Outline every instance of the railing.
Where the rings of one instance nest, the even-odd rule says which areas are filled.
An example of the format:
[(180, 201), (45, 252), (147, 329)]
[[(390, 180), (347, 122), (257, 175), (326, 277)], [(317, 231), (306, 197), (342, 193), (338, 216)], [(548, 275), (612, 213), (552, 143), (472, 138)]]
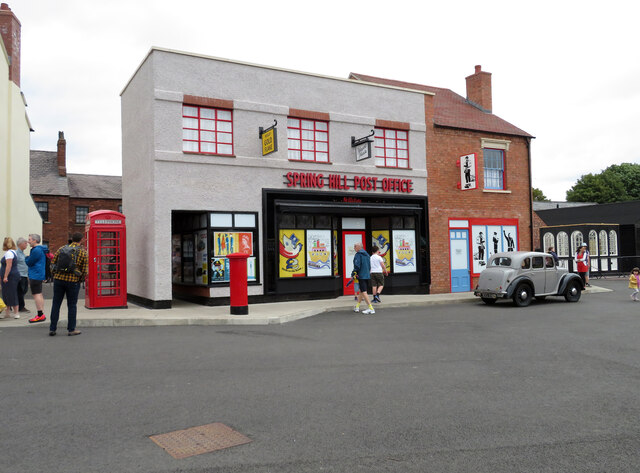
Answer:
[[(636, 267), (640, 267), (640, 256), (591, 256), (590, 273), (590, 277), (599, 278), (605, 276), (620, 276), (627, 275), (631, 273), (632, 268)], [(559, 257), (560, 260), (559, 265), (567, 269), (572, 272), (577, 272), (576, 264), (573, 258), (565, 257)]]

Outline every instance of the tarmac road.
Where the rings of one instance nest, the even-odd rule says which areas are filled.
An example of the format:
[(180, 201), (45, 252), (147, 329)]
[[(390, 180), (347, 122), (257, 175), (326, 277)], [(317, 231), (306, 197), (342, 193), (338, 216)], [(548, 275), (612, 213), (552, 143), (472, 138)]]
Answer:
[[(0, 472), (371, 472), (640, 472), (640, 347), (640, 303), (630, 302), (625, 280), (597, 281), (615, 292), (584, 295), (580, 303), (570, 304), (558, 298), (519, 309), (506, 302), (492, 306), (470, 303), (379, 310), (374, 317), (345, 311), (331, 312), (282, 325), (89, 328), (80, 337), (46, 336), (47, 326), (0, 329), (1, 438)], [(220, 421), (252, 439), (251, 443), (177, 461), (150, 440), (148, 436)]]

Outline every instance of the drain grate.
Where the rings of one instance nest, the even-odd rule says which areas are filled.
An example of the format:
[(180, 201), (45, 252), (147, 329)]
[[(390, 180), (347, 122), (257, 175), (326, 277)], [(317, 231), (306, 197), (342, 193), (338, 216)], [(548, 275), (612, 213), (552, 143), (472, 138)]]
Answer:
[(252, 440), (222, 423), (212, 423), (187, 429), (151, 436), (149, 438), (173, 457), (177, 459), (182, 459), (187, 457), (211, 452), (251, 442)]

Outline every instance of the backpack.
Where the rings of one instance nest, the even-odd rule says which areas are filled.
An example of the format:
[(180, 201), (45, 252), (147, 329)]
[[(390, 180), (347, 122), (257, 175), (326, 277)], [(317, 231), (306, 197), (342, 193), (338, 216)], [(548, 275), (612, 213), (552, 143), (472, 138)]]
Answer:
[(53, 273), (65, 273), (77, 276), (81, 276), (81, 272), (77, 268), (76, 264), (80, 248), (79, 246), (73, 247), (66, 245), (59, 250), (57, 261), (53, 266)]

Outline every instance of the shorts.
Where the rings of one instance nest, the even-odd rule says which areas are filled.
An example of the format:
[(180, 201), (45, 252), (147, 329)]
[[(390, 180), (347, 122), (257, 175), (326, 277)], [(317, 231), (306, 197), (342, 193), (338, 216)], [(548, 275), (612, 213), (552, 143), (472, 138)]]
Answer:
[(371, 283), (372, 287), (377, 287), (384, 286), (384, 277), (383, 273), (371, 273)]
[(31, 290), (32, 295), (42, 294), (42, 287), (43, 281), (39, 280), (29, 280), (29, 282)]
[(368, 291), (369, 285), (369, 279), (360, 279), (358, 280), (360, 291), (360, 292), (365, 293), (369, 292)]

